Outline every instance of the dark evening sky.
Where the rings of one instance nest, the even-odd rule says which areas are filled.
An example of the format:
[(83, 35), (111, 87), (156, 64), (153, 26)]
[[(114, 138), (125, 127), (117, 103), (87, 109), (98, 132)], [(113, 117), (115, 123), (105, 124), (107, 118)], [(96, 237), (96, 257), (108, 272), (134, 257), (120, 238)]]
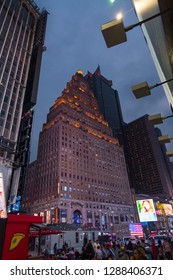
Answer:
[[(37, 104), (35, 107), (35, 113), (31, 145), (31, 161), (35, 160), (37, 156), (37, 149), (39, 133), (42, 129), (42, 125), (46, 120), (46, 116), (50, 108), (61, 94), (62, 90), (66, 87), (66, 83), (71, 80), (72, 75), (79, 69), (83, 70), (84, 76), (89, 70), (92, 74), (96, 69), (99, 64), (100, 66), (102, 75), (113, 82), (113, 88), (118, 90), (124, 119), (125, 122), (129, 122), (145, 114), (150, 115), (160, 113), (164, 116), (170, 115), (171, 111), (164, 93), (162, 86), (153, 89), (151, 96), (136, 100), (131, 91), (131, 86), (140, 82), (147, 81), (149, 85), (154, 85), (160, 81), (151, 56), (140, 27), (135, 28), (127, 33), (127, 42), (108, 49), (106, 45), (100, 29), (101, 25), (115, 18), (118, 12), (122, 12), (125, 26), (136, 23), (137, 19), (131, 4), (131, 0), (116, 0), (112, 5), (110, 0), (34, 0), (40, 9), (45, 8), (49, 13), (47, 25), (45, 43), (47, 50), (43, 55), (40, 78)], [(157, 127), (161, 129), (163, 135), (169, 135), (173, 136), (172, 127), (172, 117)], [(173, 143), (167, 145), (167, 149), (173, 149)]]

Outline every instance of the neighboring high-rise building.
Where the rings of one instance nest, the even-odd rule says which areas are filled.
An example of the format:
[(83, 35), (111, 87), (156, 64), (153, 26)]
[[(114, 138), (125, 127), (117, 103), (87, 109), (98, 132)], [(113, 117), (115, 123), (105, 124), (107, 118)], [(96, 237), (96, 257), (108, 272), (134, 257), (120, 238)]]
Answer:
[(0, 170), (3, 174), (6, 199), (9, 197), (9, 190), (12, 189), (10, 201), (12, 203), (18, 192), (18, 185), (20, 185), (18, 194), (22, 194), (23, 181), (25, 177), (25, 169), (28, 161), (30, 137), (32, 125), (33, 111), (32, 107), (36, 104), (38, 86), (42, 53), (45, 50), (44, 41), (47, 17), (47, 10), (40, 10), (33, 0), (8, 0), (4, 1), (0, 0)]
[(50, 109), (47, 117), (47, 121), (44, 125), (39, 137), (38, 152), (37, 160), (28, 166), (24, 195), (23, 208), (33, 214), (44, 215), (46, 223), (54, 222), (58, 223), (81, 224), (88, 227), (93, 227), (103, 230), (114, 230), (119, 234), (126, 234), (129, 232), (128, 223), (133, 220), (133, 206), (123, 150), (117, 139), (113, 137), (112, 131), (108, 124), (104, 119), (103, 115), (99, 112), (97, 101), (86, 80), (79, 70), (67, 84), (67, 88), (63, 90), (62, 96), (58, 98)]
[[(123, 117), (121, 107), (119, 99), (118, 91), (112, 88), (112, 81), (107, 79), (101, 75), (101, 73), (100, 66), (98, 66), (96, 70), (93, 74), (89, 71), (85, 77), (85, 78), (89, 83), (90, 87), (93, 92), (95, 97), (97, 100), (99, 108), (99, 111), (103, 114), (104, 118), (108, 123), (112, 130), (113, 134), (114, 137), (118, 138), (118, 140), (120, 144), (123, 148), (124, 149), (125, 159), (127, 158), (126, 153), (126, 147), (125, 143), (126, 139), (124, 136), (124, 128), (125, 122), (124, 124)], [(128, 172), (129, 182), (132, 189), (131, 178), (129, 173), (129, 169), (127, 169)]]
[[(144, 36), (158, 73), (161, 82), (167, 98), (168, 102), (173, 110), (173, 83), (172, 79), (173, 75), (173, 61), (172, 57), (173, 41), (173, 27), (172, 23), (173, 13), (173, 1), (169, 0), (152, 0), (154, 1), (148, 0), (131, 0), (135, 11), (139, 21), (145, 21), (141, 26)], [(156, 17), (151, 20), (146, 20), (147, 19), (160, 13), (160, 15)], [(166, 83), (164, 82), (170, 80)]]
[(123, 118), (119, 99), (118, 92), (118, 91), (113, 89), (112, 86), (112, 81), (107, 79), (101, 75), (100, 66), (99, 66), (93, 74), (89, 72), (88, 73), (85, 78), (89, 83), (91, 90), (93, 91), (94, 95), (97, 100), (99, 108), (99, 111), (103, 114), (104, 118), (108, 123), (112, 130), (114, 138), (115, 137), (117, 137), (117, 130), (121, 130), (123, 123)]
[(158, 140), (158, 127), (157, 130), (152, 126), (148, 120), (148, 114), (133, 121), (126, 125), (124, 129), (125, 133), (126, 141), (127, 160), (132, 182), (132, 185), (135, 190), (136, 194), (145, 194), (156, 195), (165, 198), (169, 199), (173, 197), (173, 187), (171, 173), (171, 164), (165, 153), (163, 149), (163, 143), (161, 146)]

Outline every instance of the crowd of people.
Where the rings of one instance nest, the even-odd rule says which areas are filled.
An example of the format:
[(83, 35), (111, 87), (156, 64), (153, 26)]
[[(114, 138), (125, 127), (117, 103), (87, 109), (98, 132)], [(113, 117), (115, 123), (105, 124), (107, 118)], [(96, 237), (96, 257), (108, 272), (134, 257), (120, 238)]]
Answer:
[(153, 238), (151, 246), (147, 245), (143, 239), (137, 241), (135, 244), (130, 241), (126, 244), (119, 240), (107, 242), (103, 244), (99, 244), (99, 242), (97, 239), (95, 242), (84, 240), (84, 243), (81, 252), (74, 248), (69, 248), (67, 243), (64, 243), (63, 247), (60, 249), (57, 248), (57, 243), (55, 243), (54, 248), (54, 254), (50, 257), (48, 253), (44, 255), (46, 259), (69, 260), (173, 260), (173, 245), (170, 239), (166, 238), (162, 244), (161, 240), (158, 240), (158, 246), (155, 245), (154, 239)]

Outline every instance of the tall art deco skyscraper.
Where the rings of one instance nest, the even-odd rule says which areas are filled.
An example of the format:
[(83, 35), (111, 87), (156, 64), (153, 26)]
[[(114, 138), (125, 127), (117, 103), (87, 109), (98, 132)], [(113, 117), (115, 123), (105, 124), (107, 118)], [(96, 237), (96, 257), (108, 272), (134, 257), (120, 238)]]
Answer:
[[(32, 123), (33, 112), (32, 108), (36, 103), (38, 85), (42, 53), (45, 50), (44, 41), (47, 17), (47, 11), (43, 10), (41, 11), (33, 0), (0, 0), (0, 171), (3, 175), (6, 199), (9, 197), (12, 203), (17, 194), (22, 195), (23, 181), (25, 177), (25, 171), (28, 160), (30, 138)], [(12, 187), (11, 193), (11, 197), (8, 196)]]
[(37, 160), (29, 165), (27, 172), (23, 204), (24, 209), (32, 214), (38, 214), (44, 216), (44, 221), (48, 223), (54, 222), (59, 223), (82, 224), (89, 227), (94, 227), (108, 230), (113, 229), (124, 234), (128, 232), (128, 224), (133, 218), (133, 208), (129, 184), (123, 150), (119, 145), (118, 140), (113, 137), (112, 131), (98, 109), (98, 105), (93, 93), (90, 88), (88, 83), (79, 70), (67, 84), (67, 88), (63, 91), (61, 96), (56, 100), (54, 105), (51, 107), (47, 116), (47, 121), (43, 126), (39, 139)]

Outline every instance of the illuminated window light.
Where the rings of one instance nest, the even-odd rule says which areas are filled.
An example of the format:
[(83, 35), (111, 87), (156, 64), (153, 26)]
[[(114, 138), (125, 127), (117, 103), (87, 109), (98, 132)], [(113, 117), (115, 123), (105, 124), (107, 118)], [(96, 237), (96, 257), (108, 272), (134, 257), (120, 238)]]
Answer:
[(83, 89), (79, 87), (79, 90), (83, 92), (84, 92), (84, 89)]

